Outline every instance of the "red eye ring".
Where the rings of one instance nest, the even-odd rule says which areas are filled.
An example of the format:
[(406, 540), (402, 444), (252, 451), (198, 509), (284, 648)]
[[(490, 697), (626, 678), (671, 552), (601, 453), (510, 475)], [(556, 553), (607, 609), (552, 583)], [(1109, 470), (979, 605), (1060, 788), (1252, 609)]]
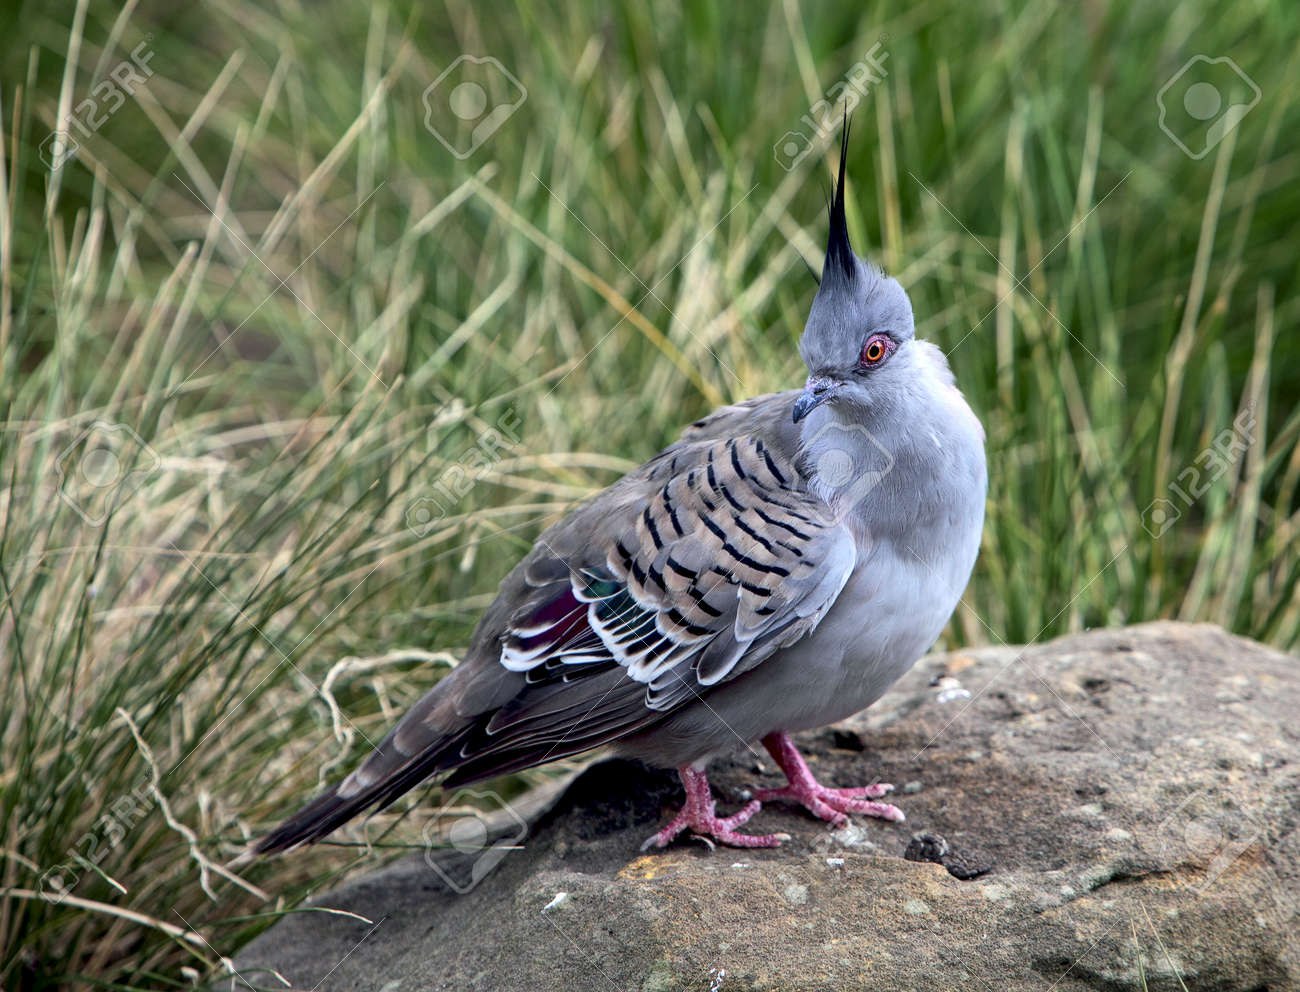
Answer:
[(886, 336), (882, 334), (875, 334), (870, 337), (864, 345), (860, 357), (860, 364), (866, 367), (878, 366), (887, 358), (891, 350)]

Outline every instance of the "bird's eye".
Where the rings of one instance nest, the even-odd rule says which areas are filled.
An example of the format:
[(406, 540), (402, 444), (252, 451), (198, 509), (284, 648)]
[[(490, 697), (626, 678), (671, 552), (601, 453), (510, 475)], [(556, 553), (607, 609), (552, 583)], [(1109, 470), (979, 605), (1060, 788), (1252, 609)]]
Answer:
[(870, 337), (863, 347), (860, 358), (861, 365), (865, 367), (874, 367), (883, 362), (888, 356), (891, 350), (886, 336), (882, 334), (875, 334)]

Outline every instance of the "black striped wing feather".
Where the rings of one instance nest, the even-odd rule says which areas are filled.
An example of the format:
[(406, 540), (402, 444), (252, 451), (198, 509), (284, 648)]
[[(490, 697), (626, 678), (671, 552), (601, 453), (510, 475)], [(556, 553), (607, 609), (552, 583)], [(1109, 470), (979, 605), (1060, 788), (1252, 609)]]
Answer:
[(632, 680), (646, 687), (645, 705), (661, 713), (754, 664), (810, 630), (839, 593), (857, 561), (853, 539), (818, 500), (802, 488), (794, 468), (756, 435), (689, 442), (668, 450), (650, 469), (643, 498), (631, 506), (630, 520), (607, 541), (602, 562), (589, 554), (566, 556), (561, 547), (550, 545), (569, 568), (565, 579), (547, 584), (541, 597), (516, 614), (504, 640), (501, 662), (508, 670), (557, 672), (567, 666), (620, 666)]

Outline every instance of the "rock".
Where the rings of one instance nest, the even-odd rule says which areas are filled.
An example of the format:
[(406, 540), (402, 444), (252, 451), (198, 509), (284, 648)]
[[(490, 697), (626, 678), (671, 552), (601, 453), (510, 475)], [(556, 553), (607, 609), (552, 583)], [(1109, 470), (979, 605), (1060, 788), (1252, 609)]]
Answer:
[[(1300, 690), (1295, 659), (1207, 626), (1157, 623), (1078, 636), (1027, 648), (989, 648), (926, 658), (871, 710), (835, 728), (801, 736), (816, 773), (828, 783), (921, 782), (898, 800), (909, 820), (901, 825), (860, 818), (836, 832), (798, 810), (770, 803), (746, 829), (792, 834), (781, 850), (710, 850), (696, 841), (644, 855), (638, 847), (678, 799), (674, 776), (618, 761), (594, 765), (528, 828), (520, 849), (487, 850), (501, 864), (465, 894), (458, 894), (484, 850), (399, 861), (314, 900), (382, 922), (376, 928), (345, 916), (315, 913), (287, 917), (246, 948), (236, 963), (242, 977), (263, 986), (273, 968), (299, 988), (415, 990), (851, 990), (1300, 990), (1299, 920)], [(714, 782), (725, 810), (756, 780), (753, 756), (742, 749), (734, 761), (717, 761)]]

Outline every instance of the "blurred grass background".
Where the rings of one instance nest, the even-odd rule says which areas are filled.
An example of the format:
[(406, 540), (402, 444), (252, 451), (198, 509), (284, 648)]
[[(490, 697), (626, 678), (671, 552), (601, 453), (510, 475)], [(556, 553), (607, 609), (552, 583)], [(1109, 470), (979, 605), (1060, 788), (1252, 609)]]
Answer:
[[(1289, 331), (1297, 315), (1297, 24), (1283, 3), (1064, 6), (922, 2), (899, 8), (789, 1), (764, 9), (544, 3), (488, 13), (476, 4), (217, 3), (17, 5), (3, 11), (0, 90), (0, 397), (0, 684), (6, 704), (0, 777), (0, 984), (11, 990), (86, 984), (171, 988), (222, 973), (222, 960), (306, 893), (395, 850), (420, 847), (427, 813), (388, 813), (313, 852), (224, 871), (244, 844), (345, 768), (451, 664), (498, 581), (549, 521), (648, 456), (715, 404), (801, 383), (796, 343), (820, 267), (829, 158), (817, 150), (787, 173), (773, 147), (878, 42), (887, 74), (854, 112), (849, 194), (853, 239), (909, 287), (920, 335), (940, 343), (988, 432), (991, 485), (984, 553), (943, 644), (1038, 640), (1087, 627), (1169, 617), (1211, 621), (1293, 651), (1299, 639), (1297, 504), (1300, 360)], [(1202, 160), (1189, 158), (1157, 126), (1159, 89), (1195, 54), (1232, 57), (1260, 88), (1261, 100)], [(498, 58), (528, 91), (525, 103), (476, 151), (459, 160), (425, 128), (425, 89), (463, 53)], [(100, 423), (129, 427), (114, 443), (128, 473), (89, 523), (58, 492)], [(420, 510), (493, 424), (518, 422), (518, 440), (441, 516)], [(42, 142), (95, 92), (103, 121), (55, 171), (43, 160)], [(100, 86), (133, 50), (149, 53), (149, 80), (119, 102)], [(1180, 516), (1158, 537), (1143, 510), (1168, 498)], [(504, 783), (509, 796), (548, 773)]]

